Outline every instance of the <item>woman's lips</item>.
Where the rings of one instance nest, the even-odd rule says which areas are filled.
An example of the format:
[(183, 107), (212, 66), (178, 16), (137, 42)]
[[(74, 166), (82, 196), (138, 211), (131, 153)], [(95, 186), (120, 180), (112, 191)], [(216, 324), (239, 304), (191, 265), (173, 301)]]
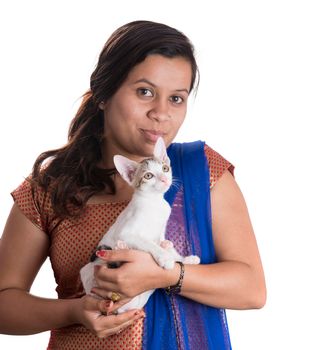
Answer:
[(143, 134), (146, 139), (147, 140), (151, 142), (156, 143), (158, 138), (160, 137), (164, 137), (165, 133), (158, 131), (151, 130), (147, 130), (141, 129), (143, 133)]

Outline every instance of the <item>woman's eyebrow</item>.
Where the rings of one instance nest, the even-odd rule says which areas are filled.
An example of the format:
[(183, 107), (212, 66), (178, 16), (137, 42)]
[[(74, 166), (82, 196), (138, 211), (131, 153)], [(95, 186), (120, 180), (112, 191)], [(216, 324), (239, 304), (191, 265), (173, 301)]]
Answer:
[[(141, 83), (146, 83), (150, 85), (155, 88), (156, 86), (156, 84), (152, 83), (152, 82), (145, 78), (141, 78), (143, 79), (140, 79), (134, 82), (134, 84)], [(182, 92), (186, 92), (188, 95), (189, 93), (188, 89), (182, 88), (184, 89), (177, 89), (173, 91)]]
[(146, 83), (154, 87), (156, 87), (156, 85), (150, 81), (144, 78), (143, 78), (141, 79), (140, 79), (134, 82), (134, 84), (141, 83)]

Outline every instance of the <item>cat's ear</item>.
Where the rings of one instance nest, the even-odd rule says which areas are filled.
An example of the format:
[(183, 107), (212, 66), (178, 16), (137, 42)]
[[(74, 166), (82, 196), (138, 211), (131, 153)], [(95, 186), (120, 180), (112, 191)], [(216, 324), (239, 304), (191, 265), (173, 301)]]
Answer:
[(138, 163), (120, 155), (115, 155), (113, 158), (114, 163), (117, 170), (125, 181), (131, 186), (134, 179), (134, 176), (136, 172), (138, 165)]
[(167, 155), (166, 146), (162, 137), (158, 137), (157, 141), (154, 148), (154, 157), (170, 166), (170, 160)]

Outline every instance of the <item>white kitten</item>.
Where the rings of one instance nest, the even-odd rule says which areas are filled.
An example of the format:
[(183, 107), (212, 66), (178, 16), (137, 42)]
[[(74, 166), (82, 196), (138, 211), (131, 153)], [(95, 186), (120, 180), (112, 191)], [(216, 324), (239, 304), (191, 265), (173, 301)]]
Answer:
[[(159, 138), (156, 143), (154, 150), (153, 158), (138, 163), (127, 158), (119, 155), (114, 156), (114, 162), (118, 171), (125, 181), (134, 188), (134, 193), (131, 200), (128, 205), (120, 214), (114, 223), (98, 244), (108, 246), (114, 249), (120, 249), (127, 248), (141, 250), (150, 253), (159, 265), (166, 269), (172, 269), (176, 261), (180, 261), (189, 264), (198, 264), (201, 260), (196, 256), (182, 257), (174, 248), (172, 242), (165, 240), (165, 232), (168, 219), (172, 208), (164, 198), (164, 193), (168, 190), (172, 183), (172, 174), (170, 164), (170, 160), (167, 155), (165, 145), (163, 139)], [(89, 263), (82, 268), (80, 273), (85, 291), (87, 295), (96, 284), (94, 278), (94, 264), (101, 264), (100, 258), (94, 261)], [(119, 308), (119, 313), (135, 308), (142, 308), (146, 303), (149, 297), (155, 290), (150, 290), (139, 295), (134, 298), (128, 303)]]

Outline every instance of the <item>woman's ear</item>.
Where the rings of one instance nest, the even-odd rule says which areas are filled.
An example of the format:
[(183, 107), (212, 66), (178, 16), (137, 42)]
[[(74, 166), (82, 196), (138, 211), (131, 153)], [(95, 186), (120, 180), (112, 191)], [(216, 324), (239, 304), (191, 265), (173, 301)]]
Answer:
[(103, 101), (99, 103), (99, 106), (98, 104), (99, 109), (104, 110), (105, 106), (105, 102)]

